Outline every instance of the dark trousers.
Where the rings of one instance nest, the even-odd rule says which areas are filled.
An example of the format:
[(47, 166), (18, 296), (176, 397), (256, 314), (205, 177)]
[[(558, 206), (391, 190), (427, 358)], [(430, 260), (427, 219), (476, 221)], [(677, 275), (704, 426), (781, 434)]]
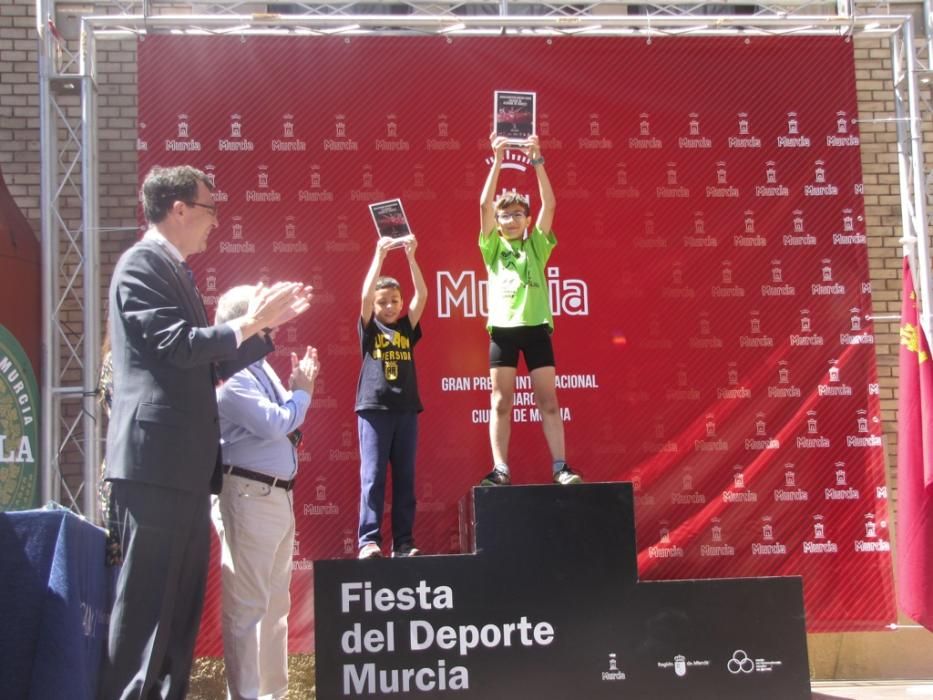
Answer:
[(406, 412), (367, 410), (358, 413), (358, 428), (361, 462), (360, 470), (361, 482), (360, 514), (358, 536), (360, 548), (370, 542), (382, 544), (380, 529), (383, 515), (388, 462), (391, 462), (392, 480), (392, 527), (393, 545), (396, 550), (404, 544), (412, 544), (416, 502), (415, 491), (415, 462), (417, 438), (417, 413), (413, 411)]
[(112, 498), (124, 559), (118, 578), (116, 598), (110, 620), (108, 647), (101, 674), (99, 700), (183, 700), (186, 694), (204, 597), (210, 547), (210, 503), (208, 494), (199, 494), (131, 481), (115, 480), (112, 484)]

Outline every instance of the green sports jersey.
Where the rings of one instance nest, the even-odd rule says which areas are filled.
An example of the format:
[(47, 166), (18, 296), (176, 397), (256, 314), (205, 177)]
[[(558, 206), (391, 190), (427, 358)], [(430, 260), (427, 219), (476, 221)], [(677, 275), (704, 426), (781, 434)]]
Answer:
[(556, 243), (554, 233), (543, 234), (536, 226), (525, 239), (509, 241), (495, 232), (479, 235), (479, 246), (488, 272), (487, 301), (488, 314), (487, 328), (496, 327), (536, 326), (546, 324), (553, 330), (553, 318), (549, 301), (549, 292), (545, 271), (545, 266)]

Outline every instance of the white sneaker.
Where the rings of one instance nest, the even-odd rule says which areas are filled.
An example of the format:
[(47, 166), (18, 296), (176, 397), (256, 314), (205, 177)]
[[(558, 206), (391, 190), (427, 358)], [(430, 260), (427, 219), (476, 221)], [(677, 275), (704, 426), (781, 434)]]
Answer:
[(365, 559), (382, 558), (383, 554), (379, 545), (375, 543), (371, 542), (364, 545), (360, 550), (358, 556), (359, 560)]

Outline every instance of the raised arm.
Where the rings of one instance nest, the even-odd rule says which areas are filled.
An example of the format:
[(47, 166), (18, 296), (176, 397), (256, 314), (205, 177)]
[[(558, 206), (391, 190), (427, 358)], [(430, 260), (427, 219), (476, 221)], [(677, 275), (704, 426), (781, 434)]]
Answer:
[(496, 218), (494, 205), (499, 175), (506, 147), (507, 140), (503, 137), (497, 137), (494, 133), (490, 137), (494, 158), (481, 195), (481, 231), (484, 236), (495, 230), (496, 226)]
[(541, 207), (535, 226), (544, 234), (550, 234), (556, 207), (556, 197), (544, 167), (545, 160), (541, 152), (537, 136), (532, 136), (526, 152), (535, 171), (538, 182)]
[(382, 265), (388, 251), (396, 241), (388, 237), (380, 237), (377, 241), (373, 259), (363, 283), (361, 298), (360, 316), (364, 324), (368, 322), (372, 316), (373, 311), (376, 281), (380, 274)]
[(428, 293), (427, 287), (423, 276), (419, 266), (415, 258), (415, 252), (417, 248), (417, 241), (413, 235), (405, 242), (405, 250), (410, 268), (413, 285), (415, 290), (408, 308), (408, 315), (412, 328), (416, 327), (419, 322), (427, 303)]

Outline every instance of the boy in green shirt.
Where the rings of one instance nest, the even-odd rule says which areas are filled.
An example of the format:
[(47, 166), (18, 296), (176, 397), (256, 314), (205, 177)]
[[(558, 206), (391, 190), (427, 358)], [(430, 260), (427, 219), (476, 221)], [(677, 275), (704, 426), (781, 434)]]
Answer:
[(553, 327), (545, 265), (557, 241), (551, 229), (556, 200), (546, 172), (537, 137), (532, 137), (524, 150), (536, 172), (542, 206), (533, 229), (528, 233), (530, 208), (527, 199), (513, 192), (494, 198), (507, 142), (505, 138), (492, 135), (493, 162), (482, 193), (479, 244), (488, 273), (487, 298), (488, 317), (487, 326), (490, 336), (490, 375), (492, 382), (490, 422), (490, 437), (494, 468), (481, 482), (482, 486), (510, 485), (511, 481), (508, 463), (508, 452), (515, 381), (520, 353), (524, 355), (544, 433), (552, 459), (553, 482), (565, 485), (582, 483), (581, 477), (568, 466), (565, 460), (564, 430), (556, 394), (554, 353), (550, 337)]

